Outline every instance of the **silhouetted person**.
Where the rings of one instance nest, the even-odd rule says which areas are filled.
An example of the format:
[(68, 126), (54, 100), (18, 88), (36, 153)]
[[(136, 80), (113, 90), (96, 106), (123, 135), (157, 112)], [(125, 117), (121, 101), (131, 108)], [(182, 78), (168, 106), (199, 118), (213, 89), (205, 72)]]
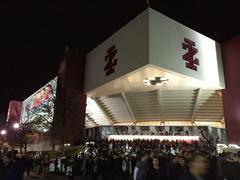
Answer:
[(145, 153), (141, 155), (141, 160), (137, 162), (136, 166), (134, 170), (134, 180), (147, 180), (147, 174), (149, 169), (147, 159), (148, 161), (148, 155), (149, 154)]
[(204, 177), (205, 173), (206, 174), (208, 166), (208, 162), (205, 156), (198, 154), (194, 154), (191, 158), (189, 162), (188, 163), (189, 172), (185, 173), (181, 179), (182, 180), (205, 180)]
[(158, 158), (156, 157), (154, 157), (152, 161), (152, 165), (153, 164), (148, 174), (148, 179), (151, 180), (162, 180), (166, 179), (166, 177), (163, 170), (160, 167), (160, 162)]

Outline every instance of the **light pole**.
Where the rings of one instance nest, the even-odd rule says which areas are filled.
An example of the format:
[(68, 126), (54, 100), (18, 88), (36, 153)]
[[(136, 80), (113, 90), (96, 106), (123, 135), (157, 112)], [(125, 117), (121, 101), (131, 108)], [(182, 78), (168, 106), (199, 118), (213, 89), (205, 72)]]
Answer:
[(4, 153), (4, 145), (5, 137), (7, 133), (8, 132), (4, 129), (2, 129), (0, 133), (2, 141), (1, 143), (0, 150), (1, 150), (0, 153), (0, 157), (2, 157)]
[[(19, 123), (15, 123), (14, 122), (13, 127), (15, 131), (19, 129), (20, 128), (20, 124)], [(13, 132), (13, 151), (15, 148), (15, 132)]]

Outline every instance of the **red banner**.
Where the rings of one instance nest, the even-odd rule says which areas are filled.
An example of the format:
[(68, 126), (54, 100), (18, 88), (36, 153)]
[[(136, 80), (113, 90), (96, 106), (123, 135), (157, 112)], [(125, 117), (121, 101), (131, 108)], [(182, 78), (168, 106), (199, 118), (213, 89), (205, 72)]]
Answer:
[(20, 101), (13, 100), (9, 102), (9, 105), (7, 118), (7, 122), (20, 122), (21, 114), (22, 102)]

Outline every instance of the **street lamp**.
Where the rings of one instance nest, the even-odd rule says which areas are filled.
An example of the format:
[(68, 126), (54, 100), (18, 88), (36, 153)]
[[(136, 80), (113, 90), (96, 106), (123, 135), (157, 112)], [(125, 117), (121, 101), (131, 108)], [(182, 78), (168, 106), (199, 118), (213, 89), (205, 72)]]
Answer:
[(6, 135), (7, 131), (6, 133), (6, 130), (2, 129), (4, 130), (1, 130), (0, 134), (1, 132), (1, 135)]
[[(6, 137), (7, 131), (4, 129), (3, 128), (0, 132), (1, 135), (0, 138), (1, 143), (0, 147), (3, 151), (4, 149), (4, 142)], [(0, 155), (1, 156), (2, 156), (4, 152), (5, 151), (2, 152), (1, 150)]]
[(14, 123), (13, 126), (14, 129), (18, 129), (20, 127), (19, 123)]
[[(18, 123), (14, 123), (13, 126), (14, 130), (18, 130), (20, 128), (20, 124)], [(13, 151), (15, 148), (15, 132), (13, 132)]]

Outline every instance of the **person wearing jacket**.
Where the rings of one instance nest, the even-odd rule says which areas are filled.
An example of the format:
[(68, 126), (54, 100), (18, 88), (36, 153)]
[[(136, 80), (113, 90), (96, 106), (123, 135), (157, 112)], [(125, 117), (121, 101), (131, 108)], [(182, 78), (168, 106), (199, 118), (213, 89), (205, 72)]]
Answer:
[(147, 161), (148, 159), (148, 155), (147, 153), (143, 153), (141, 156), (141, 160), (137, 162), (137, 163), (134, 170), (134, 180), (147, 180), (147, 176), (149, 168), (148, 165), (149, 165)]
[(132, 175), (132, 168), (133, 170), (132, 166), (132, 162), (129, 156), (130, 155), (126, 155), (122, 162), (123, 179), (123, 180), (127, 180), (131, 179)]
[(3, 158), (3, 166), (2, 173), (3, 171), (2, 179), (5, 180), (15, 180), (16, 178), (16, 168), (14, 164), (11, 160), (9, 156), (5, 155)]

